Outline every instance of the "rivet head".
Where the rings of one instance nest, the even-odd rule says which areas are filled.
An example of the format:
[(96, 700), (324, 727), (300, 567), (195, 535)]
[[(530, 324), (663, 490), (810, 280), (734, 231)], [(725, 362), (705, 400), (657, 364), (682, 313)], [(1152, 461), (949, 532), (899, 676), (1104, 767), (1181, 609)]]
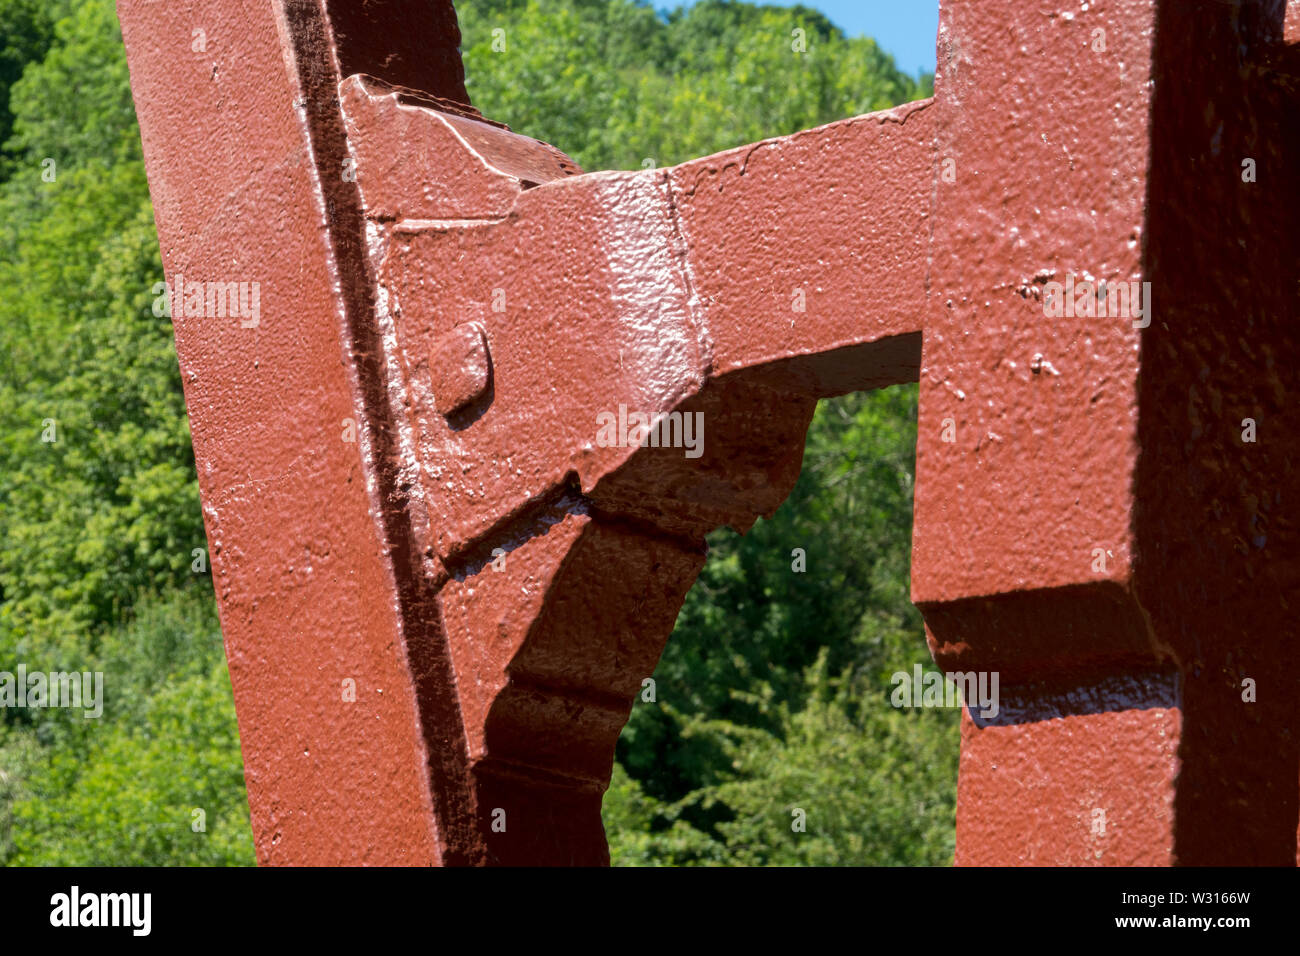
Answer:
[(466, 323), (439, 337), (431, 351), (430, 366), (436, 411), (445, 417), (451, 416), (477, 401), (488, 389), (491, 371), (486, 333), (478, 323)]

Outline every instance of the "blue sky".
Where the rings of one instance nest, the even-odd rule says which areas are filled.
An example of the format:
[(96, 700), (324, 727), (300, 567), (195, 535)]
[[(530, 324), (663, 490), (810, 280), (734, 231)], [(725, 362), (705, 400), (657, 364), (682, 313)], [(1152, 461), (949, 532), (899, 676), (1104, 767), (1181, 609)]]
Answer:
[[(906, 72), (914, 74), (921, 70), (933, 73), (935, 66), (935, 44), (938, 22), (938, 0), (753, 0), (764, 5), (786, 5), (796, 1), (821, 11), (849, 35), (872, 35), (883, 49), (894, 55), (897, 65)], [(652, 5), (658, 8), (673, 8), (679, 5), (691, 6), (696, 0), (653, 0)]]

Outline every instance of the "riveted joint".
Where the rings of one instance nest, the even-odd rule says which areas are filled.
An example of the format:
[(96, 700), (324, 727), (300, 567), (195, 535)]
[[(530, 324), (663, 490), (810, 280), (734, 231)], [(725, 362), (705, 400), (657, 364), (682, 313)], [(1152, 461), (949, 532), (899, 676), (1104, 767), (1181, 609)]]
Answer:
[(445, 417), (449, 417), (471, 405), (485, 394), (490, 383), (491, 367), (486, 333), (479, 323), (466, 323), (439, 338), (432, 349), (430, 366), (436, 411)]

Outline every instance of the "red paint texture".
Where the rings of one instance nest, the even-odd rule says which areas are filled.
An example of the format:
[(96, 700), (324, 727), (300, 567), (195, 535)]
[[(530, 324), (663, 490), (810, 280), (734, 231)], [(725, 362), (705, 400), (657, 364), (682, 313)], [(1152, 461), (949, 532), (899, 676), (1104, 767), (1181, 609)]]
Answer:
[[(177, 320), (176, 333), (240, 725), (257, 851), (261, 863), (607, 863), (599, 811), (618, 735), (704, 559), (704, 534), (723, 523), (743, 530), (778, 507), (798, 476), (806, 427), (819, 397), (921, 380), (913, 591), (940, 666), (1000, 671), (1003, 710), (993, 721), (964, 717), (958, 816), (958, 863), (1142, 864), (1295, 861), (1297, 819), (1296, 668), (1286, 649), (1297, 582), (1292, 449), (1300, 431), (1283, 387), (1296, 347), (1295, 32), (1281, 4), (1108, 0), (1063, 13), (1046, 0), (942, 4), (935, 98), (656, 171), (583, 173), (564, 153), (482, 118), (467, 101), (451, 3), (197, 0), (184, 9), (119, 0), (167, 276), (261, 283), (261, 323)], [(1043, 294), (1064, 278), (1152, 283), (1152, 320), (1046, 317)], [(670, 413), (663, 448), (623, 441), (630, 413)], [(176, 61), (192, 22), (206, 25), (212, 60)], [(1259, 442), (1240, 442), (1245, 417), (1258, 420)], [(1241, 701), (1242, 678), (1258, 681), (1258, 702)], [(1242, 182), (1242, 157), (1258, 161), (1258, 181)]]
[[(1282, 4), (1186, 4), (1141, 0), (1096, 4), (1067, 18), (1046, 1), (1017, 4), (1017, 13), (953, 1), (942, 6), (936, 98), (939, 156), (956, 160), (957, 182), (939, 187), (921, 399), (913, 583), (938, 663), (956, 669), (997, 669), (1027, 717), (964, 730), (958, 811), (959, 863), (1295, 863), (1297, 817), (1296, 666), (1285, 646), (1296, 601), (1296, 525), (1284, 515), (1300, 423), (1285, 400), (1283, 355), (1296, 356), (1296, 184), (1295, 77), (1268, 65), (1278, 57)], [(1152, 283), (1150, 326), (1141, 330), (1121, 318), (1045, 318), (1042, 299), (1046, 283), (1068, 275)], [(1243, 443), (1243, 418), (1270, 422), (1271, 438)], [(1244, 183), (1244, 158), (1274, 172)], [(1257, 702), (1243, 701), (1245, 678), (1257, 681)], [(942, 441), (944, 420), (955, 425), (955, 442)]]

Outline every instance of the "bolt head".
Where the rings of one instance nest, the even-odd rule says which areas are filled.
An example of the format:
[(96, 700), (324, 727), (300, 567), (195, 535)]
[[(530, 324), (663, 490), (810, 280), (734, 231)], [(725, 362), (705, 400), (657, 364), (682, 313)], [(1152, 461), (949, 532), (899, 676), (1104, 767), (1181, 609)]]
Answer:
[(429, 358), (436, 411), (445, 417), (453, 415), (474, 403), (488, 390), (491, 368), (486, 333), (478, 323), (466, 323), (439, 337)]

